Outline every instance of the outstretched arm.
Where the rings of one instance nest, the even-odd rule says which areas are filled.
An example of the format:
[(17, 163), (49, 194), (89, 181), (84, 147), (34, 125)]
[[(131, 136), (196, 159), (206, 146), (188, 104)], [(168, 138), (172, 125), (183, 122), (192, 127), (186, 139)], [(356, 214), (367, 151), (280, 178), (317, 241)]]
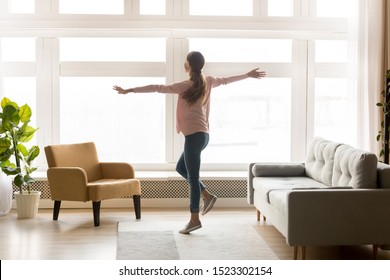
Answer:
[(264, 71), (259, 71), (259, 68), (257, 68), (245, 73), (238, 75), (227, 77), (220, 78), (210, 77), (212, 81), (212, 87), (217, 87), (221, 85), (226, 85), (235, 82), (243, 80), (249, 78), (253, 78), (260, 79), (266, 76), (266, 72)]
[(152, 84), (144, 86), (125, 89), (116, 85), (112, 88), (119, 93), (117, 94), (126, 94), (131, 92), (138, 93), (145, 93), (156, 92), (168, 94), (177, 94), (185, 91), (191, 86), (191, 82), (189, 81), (184, 81), (180, 82), (174, 83), (167, 85), (160, 85)]

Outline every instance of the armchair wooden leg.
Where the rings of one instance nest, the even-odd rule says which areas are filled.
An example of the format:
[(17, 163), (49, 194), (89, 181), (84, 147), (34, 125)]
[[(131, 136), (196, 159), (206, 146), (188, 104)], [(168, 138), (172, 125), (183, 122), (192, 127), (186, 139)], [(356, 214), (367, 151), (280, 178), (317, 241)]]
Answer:
[(373, 245), (373, 255), (374, 259), (377, 259), (377, 257), (379, 245)]
[(101, 201), (92, 201), (93, 209), (94, 225), (96, 227), (100, 225), (100, 211)]
[(61, 204), (61, 201), (56, 201), (58, 200), (54, 201), (53, 216), (53, 220), (58, 220), (59, 213)]
[(141, 196), (139, 195), (134, 195), (133, 198), (134, 207), (136, 218), (137, 219), (141, 219)]

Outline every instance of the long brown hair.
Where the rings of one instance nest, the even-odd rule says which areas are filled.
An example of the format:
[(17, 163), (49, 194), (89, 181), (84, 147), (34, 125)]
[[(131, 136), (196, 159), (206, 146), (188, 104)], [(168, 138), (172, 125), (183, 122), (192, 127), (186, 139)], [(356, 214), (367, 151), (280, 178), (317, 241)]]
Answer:
[(191, 105), (197, 102), (201, 98), (203, 99), (206, 93), (206, 81), (202, 73), (202, 69), (205, 63), (205, 60), (203, 56), (200, 52), (193, 51), (193, 52), (188, 53), (187, 58), (186, 57), (190, 70), (189, 68), (190, 79), (194, 84), (183, 94), (183, 98)]

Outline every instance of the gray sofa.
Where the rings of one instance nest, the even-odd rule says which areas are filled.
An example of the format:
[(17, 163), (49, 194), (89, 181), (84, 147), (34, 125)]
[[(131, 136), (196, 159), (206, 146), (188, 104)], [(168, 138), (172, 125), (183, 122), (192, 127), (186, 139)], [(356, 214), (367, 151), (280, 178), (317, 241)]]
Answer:
[(375, 154), (360, 150), (341, 143), (337, 143), (320, 138), (314, 138), (309, 145), (305, 163), (250, 163), (248, 173), (248, 203), (255, 206), (257, 210), (257, 219), (260, 220), (260, 213), (271, 222), (286, 239), (287, 244), (293, 247), (294, 260), (298, 258), (298, 248), (301, 248), (301, 258), (305, 259), (307, 246), (369, 245), (373, 245), (375, 259), (379, 248), (388, 249), (390, 242), (390, 166), (379, 162)]

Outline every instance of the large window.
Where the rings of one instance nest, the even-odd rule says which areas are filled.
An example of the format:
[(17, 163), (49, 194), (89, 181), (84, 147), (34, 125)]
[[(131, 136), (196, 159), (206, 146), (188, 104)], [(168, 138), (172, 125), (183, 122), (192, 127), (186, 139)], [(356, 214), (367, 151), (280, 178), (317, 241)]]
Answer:
[[(161, 95), (146, 94), (138, 95), (131, 94), (125, 95), (118, 95), (112, 88), (115, 84), (127, 88), (148, 84), (166, 84), (166, 77), (152, 77), (153, 69), (159, 66), (158, 62), (165, 62), (166, 50), (166, 39), (156, 38), (60, 38), (60, 56), (61, 76), (59, 94), (60, 92), (60, 143), (70, 143), (88, 141), (95, 141), (99, 147), (102, 160), (110, 161), (121, 160), (139, 163), (162, 163), (166, 161), (165, 155), (166, 141), (165, 97)], [(149, 73), (150, 77), (142, 77), (140, 70), (144, 67), (150, 67)]]
[[(31, 126), (37, 126), (36, 83), (35, 71), (36, 51), (36, 42), (35, 38), (0, 38), (0, 89), (1, 95), (0, 100), (4, 97), (6, 97), (17, 103), (22, 105), (26, 103), (32, 108), (33, 114), (31, 118)], [(36, 143), (36, 138), (33, 138), (32, 144)]]
[(109, 0), (111, 1), (103, 0), (59, 0), (59, 12), (63, 14), (124, 14), (124, 0)]
[[(254, 160), (260, 156), (266, 161), (278, 160), (283, 161), (289, 160), (290, 154), (290, 124), (291, 98), (292, 91), (290, 78), (279, 78), (273, 77), (261, 81), (249, 79), (213, 89), (212, 93), (210, 122), (211, 134), (209, 147), (204, 152), (204, 162), (229, 162), (232, 157), (238, 163), (243, 163)], [(245, 73), (251, 67), (242, 68), (247, 63), (258, 63), (259, 68), (264, 63), (292, 63), (292, 40), (262, 39), (190, 39), (190, 50), (201, 50), (207, 61), (206, 70), (225, 76)], [(224, 72), (226, 68), (232, 69), (228, 72)]]
[[(0, 20), (4, 17), (8, 23), (15, 19), (15, 27), (0, 30), (0, 93), (20, 103), (28, 102), (35, 113), (33, 123), (40, 129), (35, 140), (41, 147), (51, 144), (93, 141), (97, 143), (101, 159), (108, 161), (130, 161), (139, 169), (171, 168), (183, 150), (184, 137), (176, 132), (176, 108), (177, 96), (155, 93), (118, 95), (112, 88), (115, 84), (127, 88), (149, 84), (166, 84), (189, 78), (183, 67), (186, 54), (193, 50), (201, 51), (206, 59), (204, 74), (223, 77), (244, 73), (258, 67), (267, 72), (267, 77), (261, 80), (248, 79), (214, 89), (212, 93), (210, 120), (211, 133), (209, 147), (205, 150), (202, 160), (205, 169), (226, 168), (244, 170), (250, 161), (303, 161), (308, 139), (318, 136), (354, 145), (357, 141), (356, 81), (354, 73), (355, 54), (352, 31), (357, 17), (350, 17), (357, 9), (358, 0), (187, 0), (179, 1), (157, 0), (56, 0), (51, 2), (28, 0), (8, 0), (1, 2)], [(43, 157), (40, 166), (45, 167)]]
[(253, 13), (253, 0), (239, 0), (241, 1), (233, 0), (189, 0), (190, 6), (189, 11), (190, 15), (196, 15), (219, 16), (251, 16)]

